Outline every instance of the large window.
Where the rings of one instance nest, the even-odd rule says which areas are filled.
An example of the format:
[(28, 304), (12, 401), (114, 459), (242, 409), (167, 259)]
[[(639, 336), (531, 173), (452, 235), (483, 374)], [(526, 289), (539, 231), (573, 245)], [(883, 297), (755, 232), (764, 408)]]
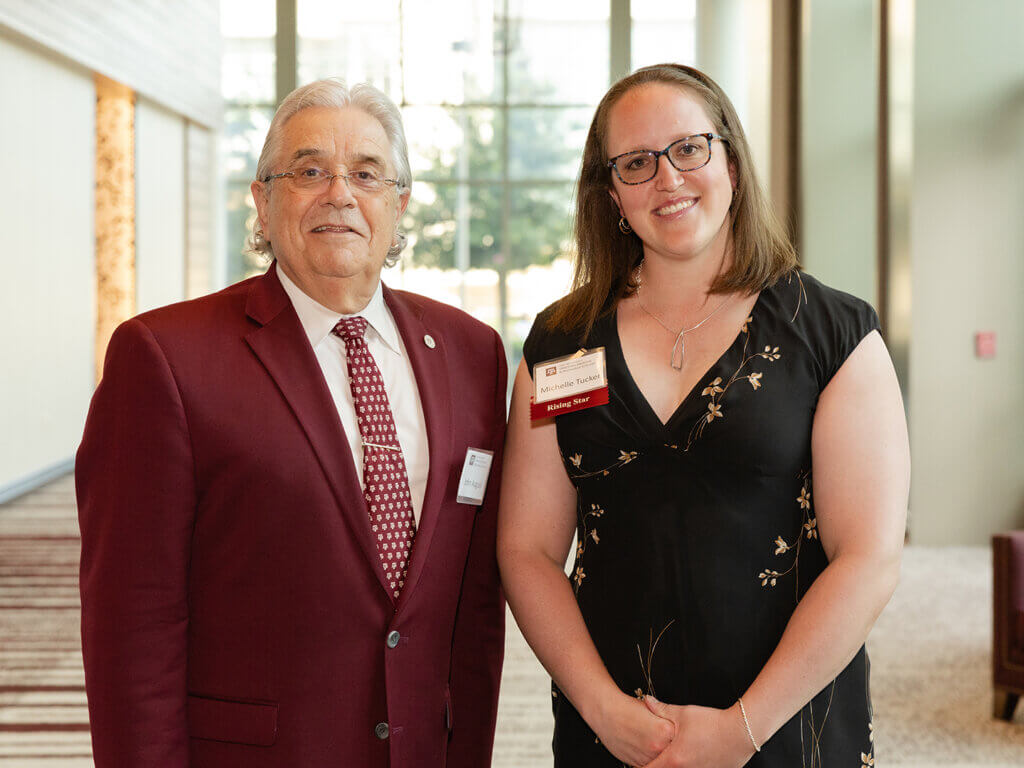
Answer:
[[(692, 63), (694, 44), (694, 0), (677, 3), (670, 16), (656, 23), (650, 3), (633, 0), (635, 21), (631, 29), (611, 29), (610, 4), (585, 0), (394, 0), (297, 0), (297, 83), (335, 75), (350, 83), (370, 81), (402, 107), (414, 177), (411, 203), (402, 223), (410, 242), (400, 264), (384, 273), (387, 284), (413, 290), (462, 307), (501, 332), (515, 363), (534, 314), (566, 292), (570, 275), (568, 255), (574, 189), (583, 144), (594, 108), (608, 86), (611, 36), (631, 35), (634, 66), (670, 59)], [(225, 83), (229, 210), (228, 243), (234, 277), (263, 266), (247, 262), (240, 253), (247, 219), (252, 216), (248, 187), (272, 108), (266, 89), (272, 89), (274, 72), (263, 57), (273, 47), (273, 3), (243, 3), (248, 24), (234, 31), (225, 18)], [(225, 0), (221, 6), (229, 13), (238, 0)], [(258, 25), (252, 19), (261, 14), (270, 22)]]
[(630, 0), (632, 22), (631, 37), (631, 67), (636, 68), (666, 62), (672, 62), (693, 65), (696, 60), (696, 0), (676, 0), (670, 3), (663, 0)]
[(228, 282), (233, 282), (263, 269), (264, 265), (244, 252), (246, 235), (256, 214), (249, 187), (255, 177), (256, 165), (275, 107), (275, 47), (276, 17), (275, 0), (221, 0), (221, 28), (223, 39), (222, 86), (225, 108), (221, 145), (222, 176), (224, 184), (226, 224), (225, 228), (226, 276)]

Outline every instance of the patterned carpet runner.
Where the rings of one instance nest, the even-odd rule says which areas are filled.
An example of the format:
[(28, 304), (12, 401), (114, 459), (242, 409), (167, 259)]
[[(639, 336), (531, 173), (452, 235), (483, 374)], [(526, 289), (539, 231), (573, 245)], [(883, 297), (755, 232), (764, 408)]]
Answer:
[(0, 765), (40, 768), (51, 765), (72, 768), (92, 765), (79, 633), (78, 561), (79, 544), (72, 478), (67, 477), (0, 507)]

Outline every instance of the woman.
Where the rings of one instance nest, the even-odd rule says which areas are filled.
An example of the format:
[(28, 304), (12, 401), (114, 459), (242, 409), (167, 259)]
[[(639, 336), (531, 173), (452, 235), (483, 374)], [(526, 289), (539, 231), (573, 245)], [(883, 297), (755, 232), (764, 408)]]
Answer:
[[(575, 291), (537, 317), (515, 383), (506, 451), (499, 536), (499, 558), (508, 599), (523, 633), (553, 678), (555, 766), (845, 767), (874, 764), (865, 637), (898, 583), (909, 477), (906, 426), (897, 382), (871, 307), (804, 274), (756, 182), (746, 139), (731, 102), (710, 78), (689, 66), (661, 65), (639, 70), (613, 86), (597, 109), (585, 146), (575, 227), (578, 255)], [(605, 349), (609, 403), (531, 421), (532, 366), (576, 353)], [(562, 568), (575, 532), (578, 544), (569, 579)]]

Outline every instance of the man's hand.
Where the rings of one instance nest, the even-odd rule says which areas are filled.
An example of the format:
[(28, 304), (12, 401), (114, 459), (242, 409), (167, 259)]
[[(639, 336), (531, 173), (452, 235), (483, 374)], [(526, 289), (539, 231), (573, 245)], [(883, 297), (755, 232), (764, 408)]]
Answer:
[(644, 702), (651, 713), (673, 724), (675, 734), (671, 744), (657, 757), (644, 765), (648, 768), (740, 768), (746, 764), (755, 752), (746, 730), (739, 708), (736, 704), (726, 710), (697, 706), (680, 706), (665, 704), (650, 696), (644, 696)]

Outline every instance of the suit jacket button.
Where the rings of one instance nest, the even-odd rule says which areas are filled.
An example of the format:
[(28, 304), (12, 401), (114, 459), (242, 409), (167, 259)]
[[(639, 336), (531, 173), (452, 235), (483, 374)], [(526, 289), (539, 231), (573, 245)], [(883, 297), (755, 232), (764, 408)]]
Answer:
[(400, 641), (401, 637), (400, 633), (397, 631), (392, 631), (387, 635), (386, 642), (388, 649), (393, 649), (397, 647)]
[(386, 740), (389, 736), (389, 726), (387, 722), (381, 722), (376, 725), (374, 731), (376, 737), (381, 740)]

